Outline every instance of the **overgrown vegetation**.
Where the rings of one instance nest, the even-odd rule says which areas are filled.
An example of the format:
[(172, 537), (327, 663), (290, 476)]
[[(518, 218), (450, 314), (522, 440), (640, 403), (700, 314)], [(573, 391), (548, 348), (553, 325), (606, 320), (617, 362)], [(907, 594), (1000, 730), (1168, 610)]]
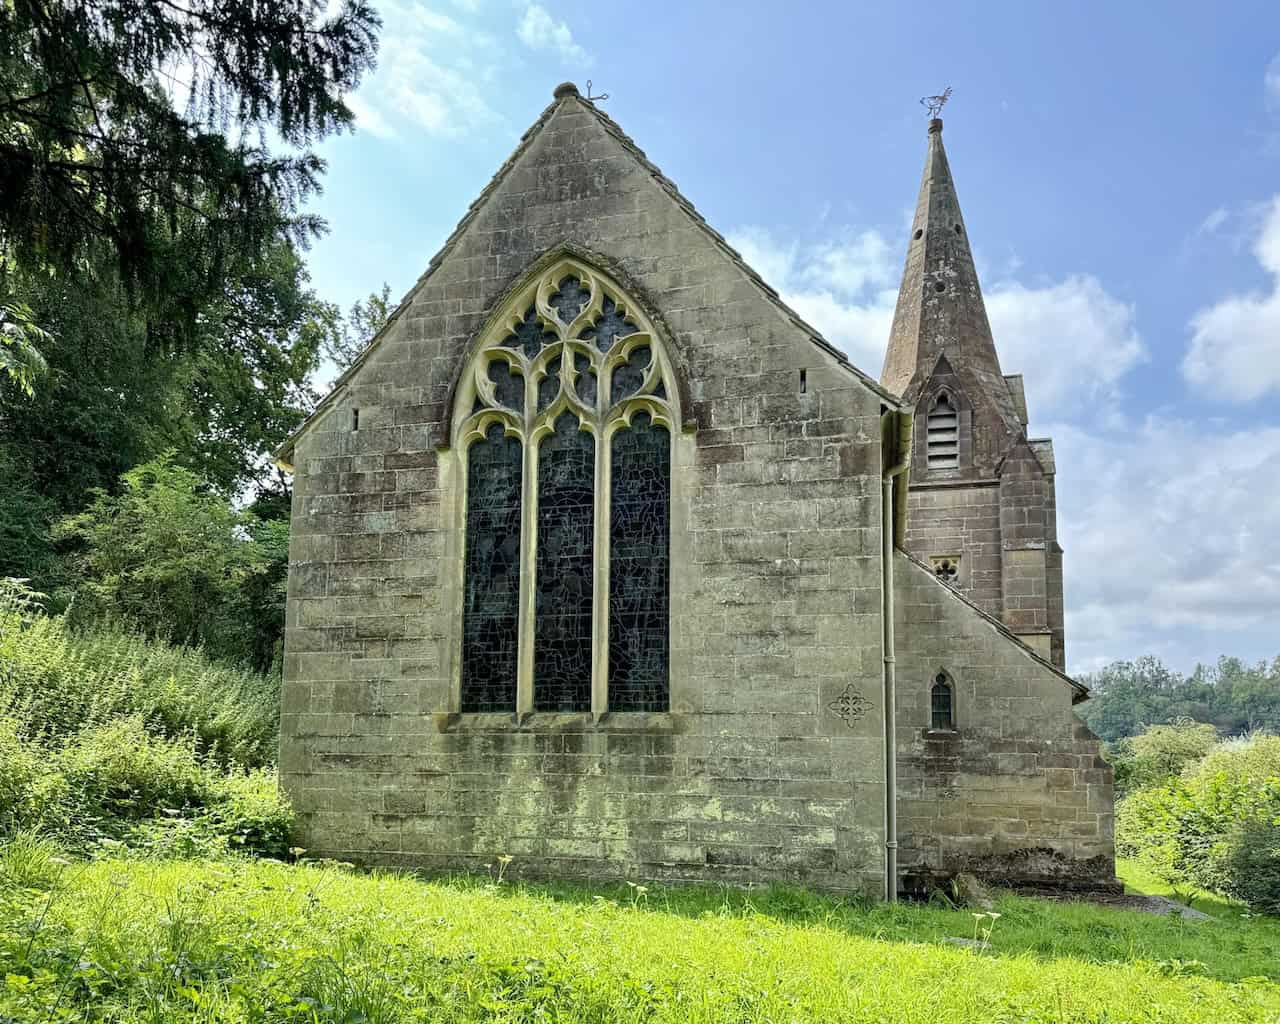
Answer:
[(1117, 852), (1134, 858), (1147, 870), (1180, 891), (1197, 887), (1230, 895), (1265, 913), (1280, 914), (1280, 737), (1262, 734), (1219, 742), (1209, 727), (1188, 721), (1147, 730), (1121, 750), (1116, 772), (1132, 786), (1117, 806)]
[(1264, 1024), (1280, 1015), (1280, 924), (1234, 917), (1196, 924), (1093, 907), (1002, 897), (985, 951), (959, 948), (944, 941), (974, 931), (970, 912), (929, 906), (873, 905), (783, 887), (747, 892), (701, 887), (594, 888), (353, 874), (336, 866), (289, 866), (264, 862), (130, 862), (108, 859), (59, 868), (55, 851), (27, 842), (1, 850), (0, 913), (0, 1015), (20, 1020), (266, 1022), (405, 1024), (412, 1021), (715, 1022), (893, 1021), (897, 1024), (987, 1024), (991, 1022)]
[(12, 584), (0, 591), (0, 836), (28, 830), (56, 838), (79, 854), (117, 845), (139, 853), (214, 856), (234, 850), (286, 856), (293, 814), (277, 791), (274, 767), (278, 714), (278, 685), (270, 677), (215, 665), (198, 650), (171, 646), (107, 625), (76, 630), (64, 617), (48, 617), (38, 609), (38, 595)]

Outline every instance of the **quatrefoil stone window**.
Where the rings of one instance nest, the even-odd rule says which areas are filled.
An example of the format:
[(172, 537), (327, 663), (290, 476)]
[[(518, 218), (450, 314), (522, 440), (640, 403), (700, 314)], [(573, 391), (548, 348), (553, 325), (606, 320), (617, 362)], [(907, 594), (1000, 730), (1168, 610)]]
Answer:
[(503, 305), (465, 366), (455, 398), (455, 429), (463, 494), (462, 639), (456, 686), (461, 711), (549, 711), (666, 710), (668, 705), (670, 480), (671, 438), (680, 423), (672, 366), (653, 327), (620, 287), (600, 271), (567, 257), (529, 280)]
[(960, 556), (949, 555), (947, 556), (932, 556), (931, 561), (935, 576), (942, 581), (955, 585), (959, 580)]

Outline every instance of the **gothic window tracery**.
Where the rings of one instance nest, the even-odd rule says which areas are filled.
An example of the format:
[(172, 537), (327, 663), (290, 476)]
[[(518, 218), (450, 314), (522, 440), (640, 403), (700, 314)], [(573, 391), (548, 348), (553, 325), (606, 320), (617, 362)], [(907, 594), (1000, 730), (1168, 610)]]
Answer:
[(454, 433), (463, 483), (461, 695), (457, 706), (464, 711), (666, 711), (669, 704), (669, 614), (672, 435), (680, 421), (672, 367), (661, 342), (637, 306), (611, 280), (576, 259), (566, 258), (530, 281), (513, 296), (465, 367), (455, 398)]

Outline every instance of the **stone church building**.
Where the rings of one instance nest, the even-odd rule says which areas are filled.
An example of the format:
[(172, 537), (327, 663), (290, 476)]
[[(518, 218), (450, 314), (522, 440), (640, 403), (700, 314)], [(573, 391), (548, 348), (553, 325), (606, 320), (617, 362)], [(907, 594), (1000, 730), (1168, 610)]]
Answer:
[(1064, 673), (1062, 551), (1057, 542), (1052, 444), (1028, 437), (1023, 382), (1000, 368), (937, 120), (930, 121), (926, 164), (882, 379), (871, 379), (786, 306), (604, 112), (566, 83), (489, 183), (386, 326), (277, 457), (294, 475), (280, 771), (312, 854), (433, 869), (481, 869), (505, 853), (526, 876), (741, 882), (779, 880), (889, 894), (962, 869), (1002, 881), (1097, 885), (1113, 881), (1112, 778), (1094, 738), (1071, 710), (1087, 692)]

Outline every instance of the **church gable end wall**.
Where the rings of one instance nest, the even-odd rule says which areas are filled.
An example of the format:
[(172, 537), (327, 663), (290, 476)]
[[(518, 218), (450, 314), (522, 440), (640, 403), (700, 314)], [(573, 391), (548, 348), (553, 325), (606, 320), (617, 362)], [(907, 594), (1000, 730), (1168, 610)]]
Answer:
[[(281, 780), (299, 810), (303, 845), (314, 854), (432, 868), (482, 868), (504, 853), (515, 857), (514, 871), (535, 875), (729, 880), (792, 879), (843, 889), (878, 885), (883, 863), (882, 710), (880, 706), (879, 397), (789, 321), (690, 213), (579, 99), (565, 98), (498, 180), (342, 392), (298, 440), (282, 723)], [(682, 371), (684, 429), (673, 436), (670, 709), (669, 713), (504, 715), (457, 713), (453, 688), (455, 594), (441, 574), (457, 539), (458, 461), (447, 426), (451, 391), (468, 352), (500, 303), (546, 255), (557, 250), (597, 267), (642, 303)]]

